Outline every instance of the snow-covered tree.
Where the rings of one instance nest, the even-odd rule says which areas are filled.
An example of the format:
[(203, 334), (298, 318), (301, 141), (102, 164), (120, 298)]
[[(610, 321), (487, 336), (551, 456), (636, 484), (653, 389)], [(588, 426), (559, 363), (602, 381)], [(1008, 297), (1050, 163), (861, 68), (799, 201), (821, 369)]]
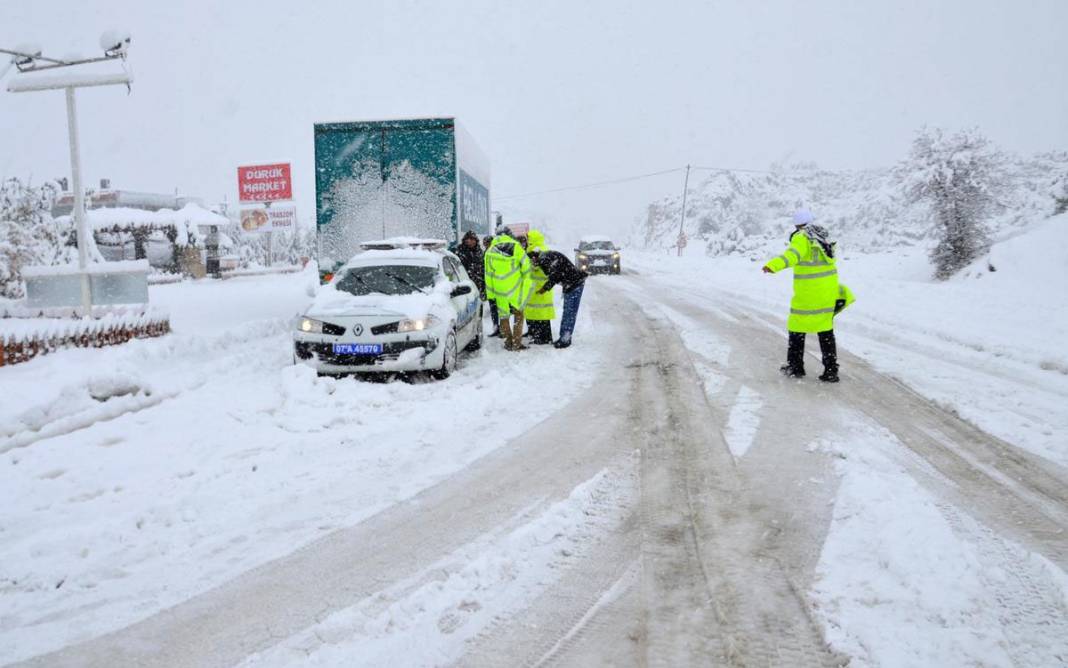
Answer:
[(23, 267), (33, 265), (54, 265), (63, 258), (68, 234), (53, 221), (50, 211), (58, 189), (50, 182), (35, 187), (16, 178), (9, 178), (0, 183), (0, 297), (19, 298), (23, 296), (21, 273)]
[[(272, 232), (270, 244), (273, 264), (278, 263), (293, 265), (299, 265), (307, 258), (316, 258), (316, 231), (314, 226), (298, 225), (293, 230)], [(232, 236), (237, 248), (233, 249), (241, 259), (242, 267), (265, 262), (268, 247), (267, 234), (249, 234), (238, 231)]]
[(1054, 216), (1068, 212), (1068, 171), (1056, 181), (1051, 189), (1051, 194), (1055, 202), (1054, 211)]
[(906, 199), (911, 203), (927, 203), (934, 223), (937, 242), (930, 255), (935, 268), (935, 278), (945, 280), (988, 250), (990, 239), (985, 222), (997, 206), (997, 197), (1006, 185), (1004, 158), (976, 129), (962, 131), (948, 136), (940, 129), (925, 129), (919, 132), (915, 139), (908, 159), (897, 167), (896, 174)]

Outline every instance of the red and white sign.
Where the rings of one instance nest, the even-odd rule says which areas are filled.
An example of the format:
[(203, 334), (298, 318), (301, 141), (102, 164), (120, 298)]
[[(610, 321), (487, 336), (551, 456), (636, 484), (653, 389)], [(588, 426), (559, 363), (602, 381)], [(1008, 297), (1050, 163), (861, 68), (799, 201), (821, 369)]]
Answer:
[(276, 231), (290, 231), (296, 227), (296, 208), (292, 206), (285, 206), (273, 205), (266, 208), (256, 206), (240, 209), (240, 224), (243, 231), (251, 234)]
[(289, 163), (278, 163), (278, 164), (243, 166), (238, 168), (238, 176), (239, 198), (240, 202), (291, 200), (292, 196), (291, 167)]

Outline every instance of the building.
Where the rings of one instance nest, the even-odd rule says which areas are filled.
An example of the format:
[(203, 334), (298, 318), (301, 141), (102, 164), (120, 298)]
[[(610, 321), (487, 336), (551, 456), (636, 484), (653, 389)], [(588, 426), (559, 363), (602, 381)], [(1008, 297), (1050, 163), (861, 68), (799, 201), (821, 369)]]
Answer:
[[(117, 189), (113, 189), (109, 179), (101, 179), (99, 189), (86, 191), (86, 210), (108, 208), (121, 208), (148, 211), (157, 211), (165, 209), (178, 210), (191, 203), (203, 206), (203, 202), (198, 198), (175, 194), (151, 193)], [(74, 205), (74, 194), (67, 189), (66, 178), (58, 180), (64, 190), (56, 199), (53, 205), (52, 214), (54, 218), (71, 215)]]

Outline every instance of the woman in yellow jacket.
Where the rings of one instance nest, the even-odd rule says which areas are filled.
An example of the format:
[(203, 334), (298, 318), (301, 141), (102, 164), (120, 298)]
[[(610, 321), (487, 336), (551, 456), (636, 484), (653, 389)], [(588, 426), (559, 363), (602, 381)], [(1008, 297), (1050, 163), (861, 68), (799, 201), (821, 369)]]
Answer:
[[(530, 337), (529, 341), (533, 346), (553, 343), (551, 322), (555, 317), (554, 298), (552, 291), (538, 292), (548, 280), (546, 275), (540, 267), (532, 262), (531, 283), (531, 295), (524, 310), (525, 319)], [(528, 254), (548, 250), (544, 235), (538, 230), (532, 229), (528, 231), (526, 250)]]
[(838, 280), (834, 242), (830, 241), (826, 229), (813, 224), (814, 217), (807, 209), (800, 209), (794, 214), (793, 221), (796, 228), (790, 238), (789, 246), (782, 254), (771, 259), (763, 267), (764, 273), (774, 273), (792, 267), (794, 271), (793, 294), (788, 322), (788, 340), (787, 363), (780, 368), (786, 376), (804, 377), (804, 346), (806, 333), (817, 333), (825, 372), (818, 379), (827, 382), (839, 382), (836, 344), (833, 328), (833, 317), (856, 299), (850, 290)]

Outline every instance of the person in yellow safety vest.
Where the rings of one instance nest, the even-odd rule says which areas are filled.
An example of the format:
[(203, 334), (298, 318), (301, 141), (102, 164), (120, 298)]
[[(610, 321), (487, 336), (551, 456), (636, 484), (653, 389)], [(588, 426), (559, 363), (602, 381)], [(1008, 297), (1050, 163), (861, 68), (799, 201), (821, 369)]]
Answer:
[[(529, 343), (536, 345), (544, 345), (553, 343), (551, 322), (555, 317), (554, 299), (552, 292), (538, 292), (546, 283), (548, 279), (544, 271), (536, 264), (532, 263), (532, 293), (524, 312), (525, 318), (530, 336)], [(539, 230), (531, 229), (527, 236), (528, 241), (526, 249), (527, 253), (535, 253), (548, 250), (544, 236)]]
[(824, 372), (818, 379), (827, 382), (839, 382), (836, 343), (833, 327), (833, 317), (856, 300), (851, 291), (838, 280), (834, 242), (830, 241), (828, 232), (820, 226), (813, 224), (814, 216), (806, 209), (800, 209), (792, 216), (796, 230), (791, 234), (788, 248), (780, 255), (769, 260), (762, 268), (764, 273), (775, 273), (788, 268), (794, 268), (793, 296), (787, 325), (788, 331), (787, 363), (779, 369), (786, 375), (799, 378), (804, 376), (804, 346), (806, 333), (817, 333), (821, 349)]
[(500, 330), (506, 350), (521, 350), (527, 348), (522, 343), (524, 316), (524, 310), (531, 296), (531, 263), (519, 242), (511, 234), (505, 227), (493, 240), (484, 255), (485, 281), (488, 300), (493, 300), (497, 306)]

